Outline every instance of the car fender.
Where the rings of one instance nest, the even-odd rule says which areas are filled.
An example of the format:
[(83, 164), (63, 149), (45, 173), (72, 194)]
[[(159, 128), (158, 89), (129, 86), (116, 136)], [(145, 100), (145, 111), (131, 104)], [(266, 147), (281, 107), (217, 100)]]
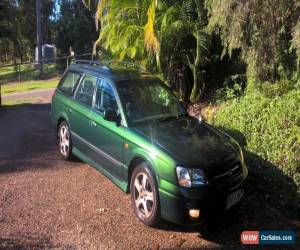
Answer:
[(58, 130), (58, 128), (59, 124), (58, 124), (60, 120), (62, 120), (66, 121), (67, 125), (68, 124), (70, 131), (71, 129), (69, 119), (67, 114), (65, 113), (67, 112), (60, 112), (57, 116), (57, 120), (56, 125)]
[(149, 163), (149, 166), (154, 175), (156, 176), (158, 182), (158, 174), (155, 169), (155, 159), (153, 156), (151, 157), (149, 151), (139, 147), (135, 147), (130, 153), (131, 157), (127, 159), (130, 159), (130, 161), (128, 161), (126, 165), (129, 166), (131, 162), (134, 158), (141, 158), (145, 160), (145, 161)]

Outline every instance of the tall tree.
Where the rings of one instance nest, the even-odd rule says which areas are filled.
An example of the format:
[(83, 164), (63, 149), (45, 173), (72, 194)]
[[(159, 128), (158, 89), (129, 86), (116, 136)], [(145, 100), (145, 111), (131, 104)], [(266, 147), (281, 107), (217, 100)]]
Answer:
[(60, 0), (60, 14), (57, 21), (55, 25), (57, 32), (55, 43), (60, 53), (65, 54), (69, 52), (69, 48), (72, 47), (77, 55), (89, 51), (91, 51), (93, 44), (97, 38), (97, 35), (93, 13), (84, 7), (81, 0)]
[(217, 30), (221, 36), (224, 45), (225, 51), (231, 54), (234, 49), (240, 49), (243, 57), (248, 65), (248, 72), (260, 80), (274, 82), (283, 77), (287, 77), (293, 66), (294, 51), (290, 51), (292, 30), (300, 16), (299, 1), (295, 0), (207, 0), (207, 6), (209, 10), (210, 22), (210, 28)]
[[(198, 100), (205, 85), (201, 71), (201, 67), (204, 61), (205, 57), (206, 46), (208, 41), (205, 26), (207, 22), (204, 1), (200, 0), (179, 1), (157, 0), (142, 0), (138, 1), (130, 0), (124, 1), (108, 0), (98, 1), (96, 19), (100, 21), (101, 29), (100, 36), (96, 43), (101, 45), (108, 49), (121, 60), (127, 59), (138, 60), (149, 66), (161, 70), (161, 62), (165, 66), (171, 67), (179, 61), (184, 62), (191, 70), (193, 77), (193, 82), (190, 99), (194, 101)], [(185, 40), (191, 38), (195, 42), (190, 44), (191, 46), (185, 50), (182, 46)], [(91, 1), (84, 1), (88, 7)]]
[[(230, 72), (245, 72), (244, 61), (247, 65), (249, 76), (254, 77), (261, 81), (269, 81), (274, 82), (282, 78), (288, 78), (294, 75), (296, 64), (296, 51), (299, 51), (299, 12), (300, 5), (298, 0), (186, 0), (126, 0), (122, 1), (112, 0), (83, 0), (87, 6), (97, 5), (96, 20), (101, 28), (99, 37), (96, 44), (108, 50), (112, 56), (124, 60), (138, 60), (154, 71), (162, 71), (166, 79), (173, 82), (185, 75), (176, 88), (185, 97), (187, 92), (192, 103), (196, 101), (204, 94), (204, 88), (207, 84), (207, 77), (206, 70), (213, 64), (228, 61), (228, 55), (239, 63), (237, 69)], [(192, 77), (190, 86), (188, 82), (190, 73)], [(211, 54), (215, 48), (216, 55)]]
[(41, 9), (40, 0), (36, 0), (36, 30), (37, 38), (38, 58), (40, 71), (40, 75), (44, 74), (43, 73), (43, 69), (42, 52), (42, 40), (41, 23)]
[[(5, 56), (4, 60), (6, 61), (10, 60), (15, 61), (19, 58), (21, 61), (33, 59), (34, 55), (34, 52), (36, 44), (36, 28), (35, 0), (4, 0), (0, 2), (0, 45), (1, 43), (0, 50)], [(41, 12), (42, 16), (42, 24), (43, 28), (47, 26), (51, 22), (50, 17), (53, 13), (55, 6), (53, 1), (41, 0), (42, 10)], [(52, 39), (48, 34), (43, 34), (43, 41), (48, 42)]]
[(100, 23), (101, 29), (99, 38), (95, 45), (99, 45), (110, 51), (115, 57), (121, 60), (128, 59), (144, 61), (144, 65), (148, 63), (148, 59), (145, 54), (144, 43), (144, 31), (143, 27), (146, 21), (147, 6), (146, 1), (118, 1), (114, 0), (110, 1), (99, 1), (96, 17)]

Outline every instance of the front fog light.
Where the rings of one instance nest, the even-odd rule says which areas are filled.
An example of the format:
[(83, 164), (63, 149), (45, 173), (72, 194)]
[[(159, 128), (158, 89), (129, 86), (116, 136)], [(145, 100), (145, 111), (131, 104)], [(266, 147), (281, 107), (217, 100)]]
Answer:
[(195, 218), (199, 218), (200, 216), (200, 210), (196, 209), (190, 209), (189, 212), (190, 217)]

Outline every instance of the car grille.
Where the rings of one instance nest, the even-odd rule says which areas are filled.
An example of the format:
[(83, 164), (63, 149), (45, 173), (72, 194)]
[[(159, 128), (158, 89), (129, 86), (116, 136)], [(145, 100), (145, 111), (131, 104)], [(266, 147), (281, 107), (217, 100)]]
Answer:
[(228, 177), (232, 175), (234, 175), (238, 172), (239, 172), (240, 165), (239, 164), (235, 166), (234, 166), (225, 172), (221, 174), (214, 176), (214, 179), (219, 179)]
[(240, 164), (240, 163), (233, 165), (232, 167), (228, 169), (224, 172), (214, 176), (211, 178), (210, 183), (216, 188), (227, 188), (231, 189), (234, 188), (240, 184), (243, 180), (242, 168)]

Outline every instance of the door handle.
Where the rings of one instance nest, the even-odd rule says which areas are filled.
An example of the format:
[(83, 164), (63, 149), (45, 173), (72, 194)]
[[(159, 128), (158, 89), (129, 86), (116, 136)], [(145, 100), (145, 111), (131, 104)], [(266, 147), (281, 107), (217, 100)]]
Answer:
[(68, 112), (71, 113), (73, 112), (71, 108), (68, 108)]
[(91, 122), (91, 126), (92, 128), (96, 127), (96, 122), (92, 121)]

